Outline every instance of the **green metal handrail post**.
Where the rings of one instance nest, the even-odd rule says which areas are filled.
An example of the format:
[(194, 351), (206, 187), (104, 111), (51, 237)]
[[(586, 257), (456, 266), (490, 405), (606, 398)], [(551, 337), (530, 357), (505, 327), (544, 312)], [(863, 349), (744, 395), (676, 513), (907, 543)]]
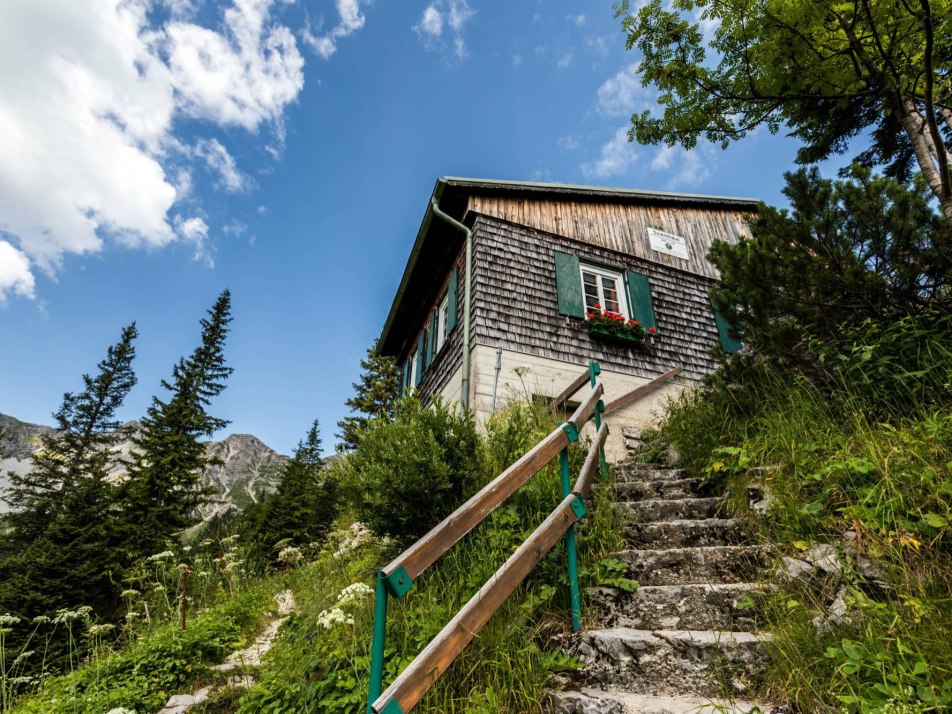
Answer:
[[(597, 382), (596, 378), (601, 372), (601, 368), (596, 362), (592, 361), (589, 365), (590, 384), (593, 389)], [(604, 404), (600, 401), (594, 412), (594, 421), (596, 433), (601, 426), (601, 414), (604, 410)], [(607, 464), (605, 456), (604, 448), (601, 448), (599, 457), (600, 465), (600, 470), (603, 478), (607, 478)]]
[[(577, 632), (581, 630), (581, 603), (574, 524), (568, 528), (565, 534), (565, 541), (568, 565), (568, 574), (570, 589), (570, 600), (572, 616), (572, 625), (573, 631)], [(571, 493), (569, 458), (568, 456), (568, 446), (560, 452), (560, 463), (563, 500)]]
[(367, 714), (375, 714), (371, 704), (378, 699), (382, 692), (386, 627), (387, 605), (388, 594), (384, 582), (383, 570), (377, 570), (374, 610), (374, 621), (371, 654), (369, 693), (367, 707)]

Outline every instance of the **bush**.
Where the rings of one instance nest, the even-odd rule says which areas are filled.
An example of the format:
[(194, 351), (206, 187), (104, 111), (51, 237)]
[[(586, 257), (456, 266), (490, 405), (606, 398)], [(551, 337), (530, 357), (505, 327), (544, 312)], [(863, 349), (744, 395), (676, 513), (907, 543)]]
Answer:
[(379, 535), (392, 537), (402, 542), (411, 541), (423, 535), (457, 507), (480, 485), (484, 474), (483, 448), (472, 415), (458, 413), (439, 399), (427, 409), (413, 396), (402, 401), (394, 421), (375, 420), (360, 434), (358, 446), (353, 453), (341, 458), (335, 465), (343, 499), (357, 517)]

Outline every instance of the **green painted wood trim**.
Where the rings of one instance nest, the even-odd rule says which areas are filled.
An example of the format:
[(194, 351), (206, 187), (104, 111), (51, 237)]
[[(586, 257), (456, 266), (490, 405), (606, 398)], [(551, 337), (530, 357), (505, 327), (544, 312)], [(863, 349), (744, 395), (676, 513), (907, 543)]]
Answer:
[(418, 357), (417, 362), (417, 366), (415, 378), (415, 386), (419, 386), (422, 380), (424, 369), (426, 342), (426, 333), (424, 329), (419, 336), (417, 346), (417, 353)]
[(652, 301), (650, 284), (647, 276), (633, 271), (627, 271), (626, 279), (630, 303), (634, 317), (646, 330), (652, 327), (657, 327)]
[(437, 335), (438, 317), (436, 309), (431, 315), (429, 325), (429, 335), (427, 356), (426, 367), (429, 368), (435, 358), (437, 345)]
[(713, 301), (711, 299), (710, 306), (714, 316), (722, 348), (726, 353), (734, 353), (742, 349), (743, 343), (731, 335), (736, 331), (733, 326), (721, 315)]
[(585, 310), (581, 283), (580, 264), (577, 256), (556, 251), (554, 254), (559, 313), (573, 318), (584, 318)]
[(458, 295), (459, 269), (457, 265), (452, 271), (449, 278), (448, 289), (448, 304), (447, 325), (446, 329), (448, 334), (454, 329), (457, 323), (458, 314)]

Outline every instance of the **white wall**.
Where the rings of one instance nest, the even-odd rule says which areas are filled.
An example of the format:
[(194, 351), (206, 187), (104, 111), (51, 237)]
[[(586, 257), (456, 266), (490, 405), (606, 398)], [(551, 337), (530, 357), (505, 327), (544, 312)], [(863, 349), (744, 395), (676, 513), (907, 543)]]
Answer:
[[(587, 368), (587, 364), (574, 364), (503, 349), (498, 381), (495, 386), (496, 410), (502, 409), (509, 400), (526, 400), (535, 395), (555, 397), (572, 381)], [(606, 458), (613, 462), (623, 459), (625, 455), (621, 426), (647, 427), (657, 424), (660, 412), (669, 399), (677, 396), (684, 387), (676, 383), (671, 383), (606, 416), (611, 431), (606, 446)], [(492, 412), (497, 355), (496, 348), (476, 344), (471, 351), (471, 366), (470, 405), (481, 424)], [(603, 370), (599, 378), (605, 386), (603, 401), (607, 404), (651, 380), (627, 374)], [(457, 372), (442, 393), (444, 398), (458, 400), (460, 392), (461, 370)], [(579, 394), (584, 395), (584, 387)]]

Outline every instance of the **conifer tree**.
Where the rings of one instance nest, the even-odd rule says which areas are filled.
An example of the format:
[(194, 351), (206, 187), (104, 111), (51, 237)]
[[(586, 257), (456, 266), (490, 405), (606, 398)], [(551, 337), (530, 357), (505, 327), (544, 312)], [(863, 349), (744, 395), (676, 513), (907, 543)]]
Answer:
[(201, 343), (188, 358), (181, 358), (173, 368), (171, 381), (163, 380), (161, 386), (170, 393), (166, 401), (154, 396), (135, 438), (128, 480), (121, 487), (123, 546), (132, 558), (149, 555), (162, 547), (165, 541), (197, 521), (197, 507), (209, 496), (209, 491), (200, 487), (199, 479), (204, 468), (211, 463), (199, 438), (208, 438), (227, 425), (229, 421), (208, 415), (206, 408), (225, 389), (225, 381), (233, 370), (225, 365), (223, 347), (229, 330), (231, 302), (230, 292), (226, 289), (201, 321)]
[(392, 419), (400, 396), (400, 371), (393, 358), (379, 354), (376, 342), (368, 349), (366, 358), (361, 360), (362, 373), (359, 382), (352, 384), (356, 394), (345, 402), (353, 414), (342, 419), (338, 424), (341, 450), (351, 450), (357, 447), (359, 433), (364, 430), (372, 419), (381, 418)]
[(0, 544), (0, 608), (21, 613), (29, 617), (83, 604), (90, 605), (104, 615), (111, 614), (115, 594), (109, 577), (117, 567), (112, 541), (113, 487), (106, 481), (114, 456), (110, 450), (121, 437), (115, 414), (137, 379), (132, 369), (137, 331), (134, 322), (123, 330), (119, 342), (108, 349), (95, 377), (84, 375), (82, 392), (65, 394), (60, 408), (54, 415), (56, 430), (42, 437), (40, 450), (34, 455), (32, 469), (24, 475), (11, 474), (9, 488), (4, 499), (12, 509), (4, 521), (9, 530)]
[(273, 545), (286, 540), (299, 546), (321, 539), (328, 530), (337, 510), (337, 485), (325, 476), (318, 420), (315, 420), (304, 439), (298, 443), (275, 492), (267, 496), (247, 513), (242, 531), (262, 559), (273, 560), (277, 555)]

